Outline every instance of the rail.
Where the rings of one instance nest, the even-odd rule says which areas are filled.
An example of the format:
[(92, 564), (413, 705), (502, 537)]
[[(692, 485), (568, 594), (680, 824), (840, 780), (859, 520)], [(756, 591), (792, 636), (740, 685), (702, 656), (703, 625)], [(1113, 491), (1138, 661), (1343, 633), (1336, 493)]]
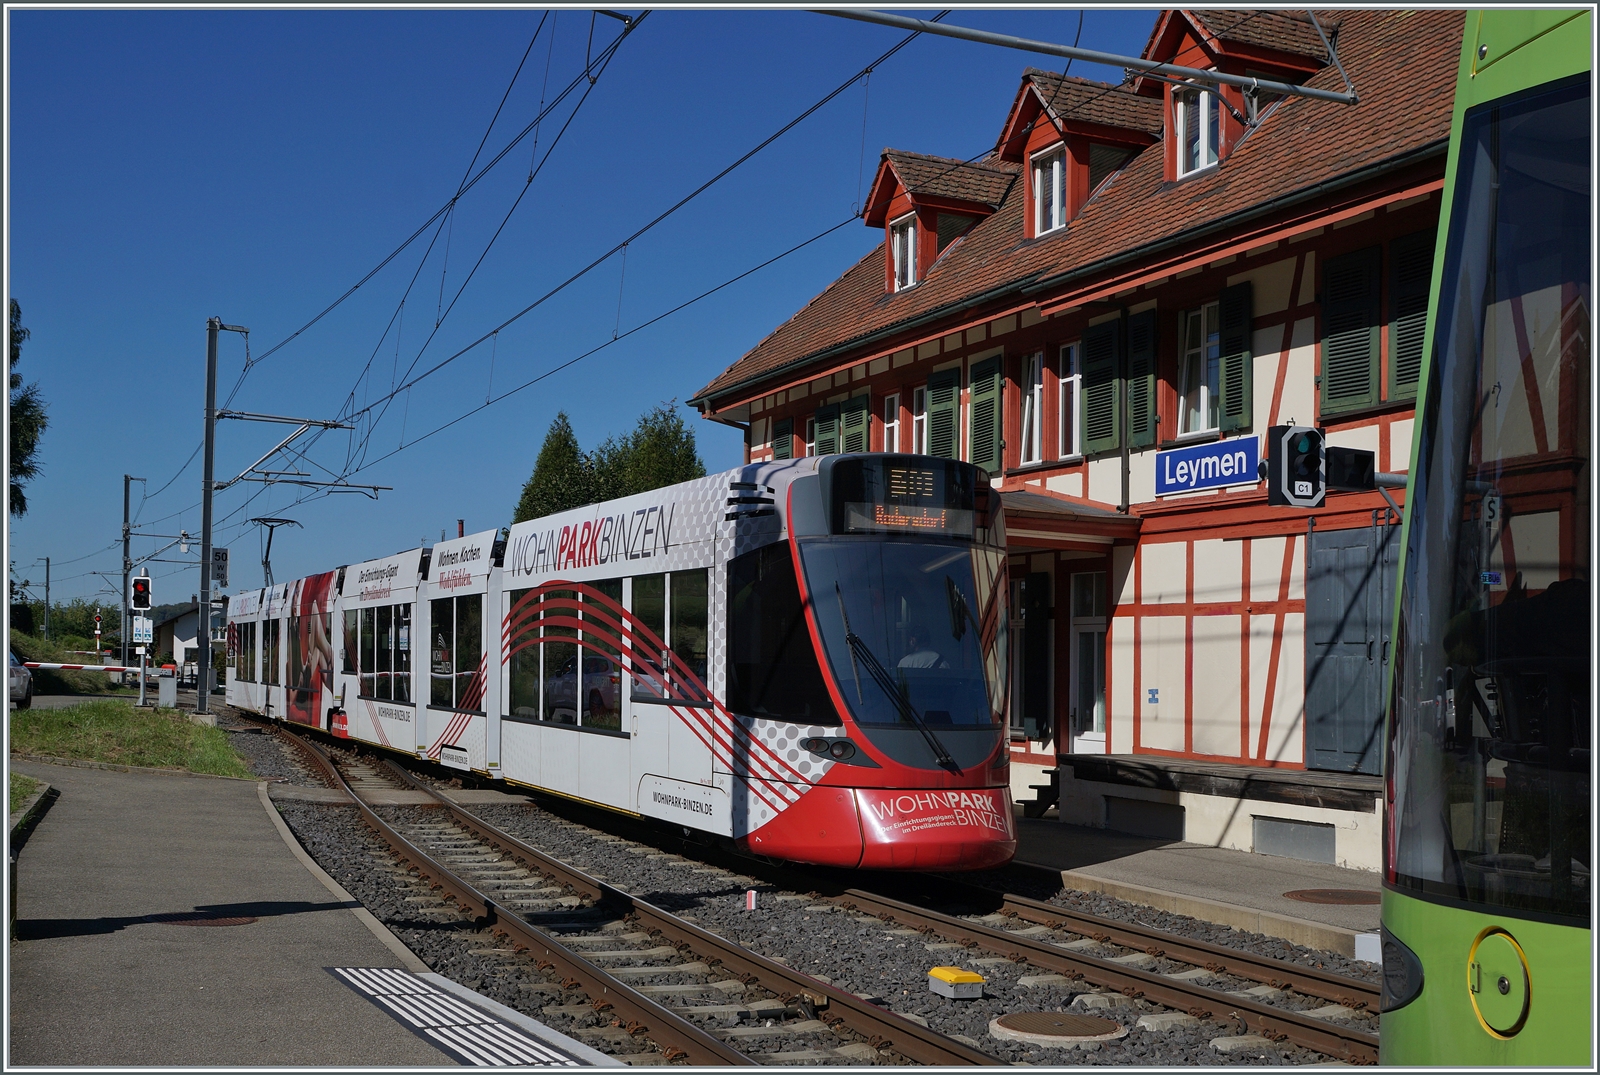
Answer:
[[(411, 842), (368, 806), (345, 780), (335, 764), (316, 744), (279, 726), (277, 732), (300, 747), (313, 760), (331, 786), (347, 793), (365, 821), (399, 857), (470, 913), (487, 921), (490, 929), (539, 962), (542, 968), (566, 975), (564, 983), (580, 986), (597, 1006), (608, 1003), (617, 1014), (639, 1027), (666, 1050), (669, 1059), (684, 1059), (695, 1065), (755, 1066), (750, 1058), (600, 969), (485, 895)], [(589, 884), (579, 890), (604, 897), (608, 888), (588, 878)], [(514, 839), (501, 833), (505, 850), (514, 853)], [(484, 824), (474, 819), (474, 830)]]
[(772, 991), (787, 1002), (801, 1000), (842, 1020), (844, 1025), (882, 1049), (889, 1049), (915, 1062), (932, 1065), (1004, 1065), (1004, 1061), (900, 1016), (851, 993), (777, 963), (588, 875), (542, 852), (471, 813), (394, 762), (386, 759), (388, 766), (413, 787), (431, 794), (467, 831), (531, 867), (581, 892), (613, 905), (629, 909), (648, 930), (657, 931), (674, 945), (686, 945), (735, 974)]
[(1379, 1042), (1376, 1034), (1187, 982), (1065, 949), (863, 890), (853, 888), (835, 898), (842, 907), (871, 913), (917, 928), (925, 928), (951, 940), (981, 948), (1114, 990), (1134, 998), (1139, 997), (1202, 1017), (1230, 1017), (1274, 1040), (1283, 1040), (1356, 1063), (1377, 1063)]

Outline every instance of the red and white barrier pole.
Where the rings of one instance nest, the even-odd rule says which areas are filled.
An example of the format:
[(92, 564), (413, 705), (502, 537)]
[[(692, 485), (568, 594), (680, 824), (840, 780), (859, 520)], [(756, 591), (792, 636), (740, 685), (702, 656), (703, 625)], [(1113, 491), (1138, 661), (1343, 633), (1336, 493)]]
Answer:
[(94, 665), (33, 662), (21, 662), (30, 669), (60, 670), (80, 670), (114, 672), (140, 672), (139, 666)]

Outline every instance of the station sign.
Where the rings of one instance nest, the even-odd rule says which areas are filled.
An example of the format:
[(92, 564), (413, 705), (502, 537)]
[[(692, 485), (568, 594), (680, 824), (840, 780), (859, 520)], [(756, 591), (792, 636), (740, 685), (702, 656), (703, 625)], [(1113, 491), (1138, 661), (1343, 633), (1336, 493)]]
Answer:
[(1180, 447), (1157, 452), (1155, 494), (1160, 496), (1240, 485), (1254, 485), (1259, 482), (1260, 440), (1259, 436), (1245, 436)]

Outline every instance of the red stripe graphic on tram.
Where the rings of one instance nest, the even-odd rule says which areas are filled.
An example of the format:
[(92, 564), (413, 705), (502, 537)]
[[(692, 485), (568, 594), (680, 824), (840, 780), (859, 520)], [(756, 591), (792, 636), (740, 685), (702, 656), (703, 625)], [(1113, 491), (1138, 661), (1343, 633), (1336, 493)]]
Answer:
[[(426, 754), (437, 760), (444, 745), (456, 746), (459, 737), (470, 724), (472, 714), (457, 711), (440, 734), (427, 749)], [(479, 663), (460, 699), (459, 704), (463, 709), (471, 709), (480, 707), (486, 691), (487, 654), (483, 654)]]
[[(813, 782), (757, 738), (707, 688), (703, 680), (646, 624), (608, 595), (582, 584), (555, 579), (529, 591), (509, 610), (502, 624), (502, 664), (518, 652), (547, 640), (535, 633), (538, 627), (569, 629), (574, 634), (557, 636), (563, 642), (613, 659), (620, 654), (637, 685), (665, 700), (673, 697), (671, 686), (678, 686), (677, 699), (709, 707), (680, 707), (667, 702), (667, 708), (759, 799), (776, 812), (797, 801)], [(583, 596), (581, 605), (577, 596), (549, 597), (558, 590)], [(752, 785), (748, 778), (773, 782), (775, 786)]]

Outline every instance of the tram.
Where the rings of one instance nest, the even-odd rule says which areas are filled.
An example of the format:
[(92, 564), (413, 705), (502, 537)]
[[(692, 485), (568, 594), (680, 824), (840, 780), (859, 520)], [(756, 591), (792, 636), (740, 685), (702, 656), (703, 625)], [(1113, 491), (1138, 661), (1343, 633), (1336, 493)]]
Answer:
[(846, 868), (949, 870), (988, 868), (1009, 861), (1016, 849), (1007, 746), (1008, 624), (1004, 520), (986, 473), (970, 464), (911, 455), (851, 454), (752, 464), (713, 476), (356, 564), (236, 598), (230, 611), (227, 701), (232, 705), (428, 761), (708, 834), (752, 855)]
[(1591, 323), (1593, 15), (1587, 10), (1510, 9), (1467, 13), (1456, 97), (1408, 496), (1387, 727), (1381, 1062), (1405, 1065), (1593, 1065), (1592, 886), (1592, 543), (1594, 539)]

